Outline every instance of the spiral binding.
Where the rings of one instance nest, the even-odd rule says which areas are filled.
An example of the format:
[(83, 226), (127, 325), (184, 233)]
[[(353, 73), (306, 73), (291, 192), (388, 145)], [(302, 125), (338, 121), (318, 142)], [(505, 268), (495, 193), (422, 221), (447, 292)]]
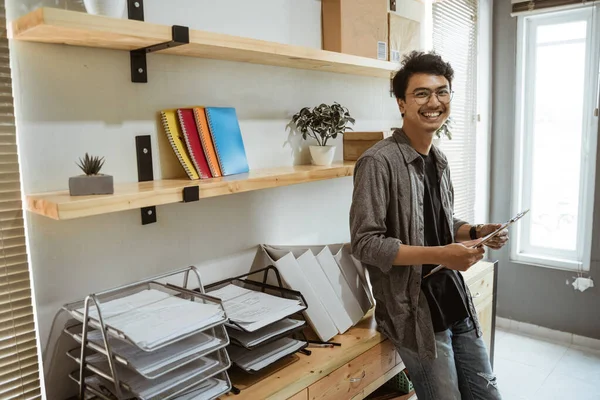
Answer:
[[(219, 150), (218, 140), (216, 140), (216, 138), (213, 134), (214, 130), (210, 116), (210, 110), (206, 110), (206, 116), (207, 120), (210, 130), (211, 136), (213, 139), (213, 141), (217, 155), (220, 161), (222, 159), (221, 154)], [(223, 176), (229, 175), (228, 174), (225, 165), (221, 162), (221, 171)]]
[(209, 177), (204, 175), (198, 164), (196, 160), (196, 156), (191, 145), (189, 141), (188, 135), (185, 126), (182, 114), (180, 109), (178, 108), (177, 113), (180, 125), (183, 135), (187, 148), (191, 155), (191, 160), (195, 167), (197, 172), (201, 179), (205, 179)]
[(173, 134), (170, 129), (167, 119), (166, 112), (161, 110), (161, 117), (162, 123), (168, 138), (173, 150), (185, 171), (190, 179), (195, 180), (194, 174), (189, 168), (183, 159), (173, 139)]
[[(199, 114), (200, 110), (199, 108), (194, 108), (193, 110), (196, 121), (197, 129), (199, 130), (201, 143), (206, 153), (208, 148), (208, 144), (202, 131), (202, 127), (200, 122), (200, 118)], [(209, 167), (213, 176), (217, 176), (219, 175), (219, 171), (215, 166), (212, 161), (211, 157), (206, 157), (209, 165)], [(210, 131), (208, 134), (210, 135)]]

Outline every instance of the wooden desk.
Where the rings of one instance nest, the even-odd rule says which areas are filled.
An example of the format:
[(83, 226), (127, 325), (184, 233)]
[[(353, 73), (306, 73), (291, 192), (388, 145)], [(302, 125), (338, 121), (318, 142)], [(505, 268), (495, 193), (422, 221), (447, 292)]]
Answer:
[[(363, 399), (381, 386), (405, 367), (391, 342), (377, 332), (372, 309), (357, 325), (348, 330), (345, 334), (334, 337), (331, 341), (341, 343), (342, 346), (331, 348), (309, 348), (313, 353), (309, 356), (296, 354), (287, 365), (278, 365), (276, 369), (253, 376), (230, 370), (230, 376), (233, 384), (242, 391), (239, 395), (227, 394), (222, 400), (251, 400), (274, 399), (309, 400), (334, 400)], [(480, 262), (464, 274), (464, 278), (472, 293), (476, 309), (484, 331), (484, 338), (493, 360), (493, 340), (495, 305), (495, 286), (497, 265), (489, 262)]]
[(332, 348), (324, 348), (308, 347), (312, 355), (296, 354), (292, 363), (275, 371), (267, 371), (255, 377), (247, 374), (237, 374), (234, 369), (230, 370), (231, 379), (235, 386), (241, 389), (241, 393), (237, 395), (228, 394), (225, 398), (233, 400), (284, 399), (302, 400), (309, 399), (347, 399), (352, 398), (361, 399), (372, 392), (404, 368), (392, 344), (376, 330), (372, 309), (360, 322), (342, 335), (338, 335), (331, 340), (343, 344)]

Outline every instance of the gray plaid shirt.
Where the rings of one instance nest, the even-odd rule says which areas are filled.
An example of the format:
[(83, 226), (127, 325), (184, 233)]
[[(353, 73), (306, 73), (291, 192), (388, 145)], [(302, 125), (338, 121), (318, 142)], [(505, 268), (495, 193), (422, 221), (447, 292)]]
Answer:
[[(394, 260), (402, 244), (424, 246), (423, 204), (424, 192), (424, 162), (402, 130), (398, 128), (392, 136), (377, 143), (360, 157), (355, 166), (353, 198), (350, 213), (350, 222), (352, 253), (368, 270), (376, 305), (375, 314), (378, 329), (398, 347), (402, 347), (417, 353), (420, 358), (429, 359), (436, 357), (435, 336), (427, 300), (421, 293), (422, 265), (404, 266), (393, 266)], [(436, 155), (442, 205), (452, 232), (452, 242), (458, 230), (465, 222), (453, 217), (454, 194), (447, 157), (433, 145), (431, 151)], [(474, 318), (478, 336), (482, 334), (469, 289), (465, 286), (471, 314)]]

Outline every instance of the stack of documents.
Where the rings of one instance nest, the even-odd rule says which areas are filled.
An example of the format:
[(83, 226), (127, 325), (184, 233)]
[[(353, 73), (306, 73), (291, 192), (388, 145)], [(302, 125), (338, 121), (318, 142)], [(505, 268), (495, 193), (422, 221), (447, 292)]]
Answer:
[[(207, 379), (189, 389), (184, 389), (179, 393), (175, 393), (177, 387), (174, 388), (169, 395), (174, 399), (181, 400), (209, 400), (214, 399), (228, 390), (230, 387), (224, 372), (214, 377)], [(109, 398), (116, 398), (116, 391), (113, 384), (105, 379), (96, 375), (92, 375), (85, 378), (86, 385), (98, 392), (103, 394)], [(126, 390), (122, 392), (123, 398), (128, 400), (139, 399), (140, 397)], [(86, 393), (86, 399), (98, 399), (92, 393)], [(166, 398), (159, 395), (159, 399)], [(167, 393), (162, 394), (167, 396)]]
[[(156, 379), (147, 379), (140, 375), (130, 370), (117, 365), (117, 372), (120, 380), (127, 386), (127, 390), (132, 393), (143, 399), (156, 398), (154, 397), (164, 398), (166, 393), (186, 383), (188, 387), (194, 384), (193, 379), (198, 376), (208, 372), (211, 368), (218, 367), (219, 361), (209, 357), (203, 357), (188, 364), (175, 371), (166, 374)], [(107, 359), (99, 354), (95, 354), (87, 358), (88, 362), (94, 367), (110, 376), (110, 369)]]
[[(147, 378), (154, 379), (181, 366), (186, 364), (213, 350), (217, 350), (225, 345), (225, 340), (208, 335), (204, 333), (197, 333), (197, 334), (162, 348), (153, 352), (146, 352), (126, 342), (110, 337), (109, 338), (109, 344), (114, 355), (118, 356), (127, 361), (127, 366)], [(101, 347), (103, 346), (101, 330), (93, 330), (88, 335), (88, 340)], [(80, 334), (77, 341), (81, 341)]]
[[(153, 289), (148, 289), (129, 296), (107, 302), (100, 305), (103, 319), (105, 324), (124, 333), (129, 339), (141, 348), (147, 351), (152, 351), (174, 339), (199, 331), (224, 319), (224, 315), (221, 308), (216, 304), (206, 304), (187, 300)], [(99, 317), (95, 306), (90, 308), (88, 315), (95, 320)], [(77, 310), (83, 315), (84, 308)]]
[(305, 320), (296, 320), (287, 318), (281, 321), (276, 322), (269, 326), (265, 327), (253, 332), (246, 332), (234, 329), (228, 329), (229, 337), (237, 343), (244, 347), (249, 348), (255, 347), (275, 337), (283, 335), (289, 332), (294, 331), (305, 324)]
[[(227, 320), (224, 308), (219, 301), (202, 293), (194, 293), (177, 287), (156, 282), (152, 282), (104, 293), (103, 295), (111, 294), (108, 301), (99, 300), (98, 304), (90, 303), (87, 321), (84, 317), (85, 309), (80, 301), (64, 307), (76, 318), (90, 325), (85, 339), (82, 334), (84, 329), (74, 325), (63, 331), (88, 349), (85, 360), (80, 360), (80, 348), (70, 351), (66, 354), (86, 369), (85, 384), (91, 388), (85, 395), (103, 393), (102, 398), (115, 398), (117, 380), (125, 399), (156, 400), (184, 399), (189, 400), (212, 400), (227, 392), (232, 387), (226, 371), (232, 365), (226, 349), (229, 342), (225, 325)], [(114, 376), (108, 362), (110, 354), (114, 362)], [(78, 371), (69, 377), (77, 381)], [(106, 343), (102, 333), (104, 327), (106, 334)]]
[[(209, 292), (209, 295), (221, 299), (229, 321), (226, 325), (231, 342), (227, 349), (233, 363), (245, 371), (252, 373), (258, 371), (307, 346), (307, 342), (292, 338), (293, 333), (301, 329), (306, 324), (306, 320), (298, 320), (291, 318), (292, 315), (304, 311), (306, 307), (301, 295), (284, 288), (269, 290), (276, 295), (263, 292), (264, 287), (247, 280), (244, 288), (231, 283)], [(257, 290), (250, 290), (254, 286)]]
[(228, 350), (232, 361), (241, 368), (248, 371), (255, 372), (269, 365), (287, 355), (294, 353), (306, 345), (306, 342), (301, 341), (290, 338), (283, 338), (253, 350), (249, 350), (238, 346), (230, 346)]
[(218, 298), (222, 301), (228, 318), (231, 323), (227, 325), (248, 332), (254, 332), (271, 324), (281, 320), (305, 308), (301, 302), (297, 300), (288, 299), (256, 291), (243, 288), (233, 284), (229, 284), (220, 289), (210, 292), (211, 296)]

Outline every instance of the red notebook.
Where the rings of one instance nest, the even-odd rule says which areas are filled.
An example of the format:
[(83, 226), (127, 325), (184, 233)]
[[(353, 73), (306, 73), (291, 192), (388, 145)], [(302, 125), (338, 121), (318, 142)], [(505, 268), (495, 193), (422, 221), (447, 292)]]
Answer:
[(185, 141), (187, 147), (193, 163), (201, 179), (211, 178), (212, 176), (200, 139), (197, 129), (193, 109), (178, 109), (177, 112)]

